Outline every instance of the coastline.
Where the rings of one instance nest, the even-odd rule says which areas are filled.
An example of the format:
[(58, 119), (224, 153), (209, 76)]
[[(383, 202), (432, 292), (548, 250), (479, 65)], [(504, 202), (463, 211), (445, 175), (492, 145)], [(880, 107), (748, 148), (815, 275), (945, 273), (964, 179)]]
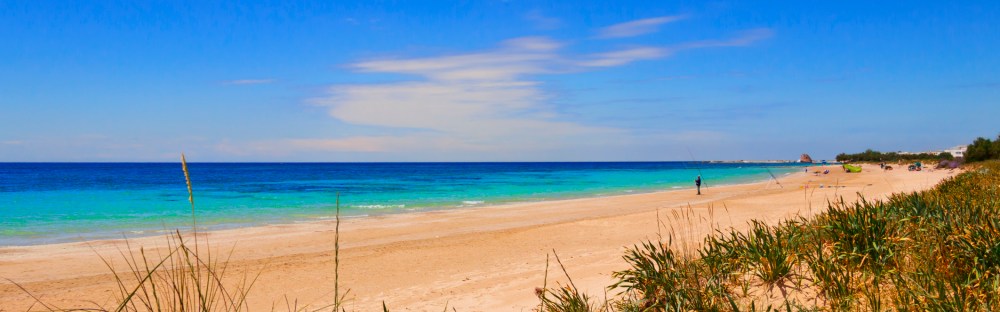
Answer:
[[(679, 242), (696, 241), (718, 226), (740, 227), (752, 218), (774, 221), (793, 216), (808, 217), (825, 209), (825, 201), (841, 196), (849, 202), (858, 191), (870, 199), (881, 198), (892, 193), (926, 189), (956, 172), (881, 172), (867, 164), (863, 174), (844, 174), (837, 166), (815, 167), (832, 169), (830, 176), (795, 173), (780, 178), (782, 188), (767, 182), (708, 187), (704, 196), (695, 196), (690, 189), (404, 213), (346, 219), (341, 225), (341, 286), (352, 289), (348, 309), (369, 310), (379, 307), (383, 299), (391, 307), (407, 307), (418, 310), (443, 308), (444, 304), (464, 310), (509, 310), (530, 309), (536, 302), (532, 290), (541, 284), (546, 254), (556, 249), (577, 285), (598, 297), (610, 279), (609, 273), (622, 267), (622, 248), (656, 236), (667, 229), (656, 228), (657, 219), (664, 218), (673, 226)], [(289, 224), (261, 226), (199, 233), (199, 237), (206, 237), (214, 248), (226, 250), (234, 245), (233, 263), (247, 271), (262, 270), (260, 284), (251, 292), (252, 306), (267, 308), (287, 294), (305, 304), (321, 305), (332, 301), (332, 219)], [(0, 248), (0, 276), (12, 279), (62, 307), (78, 305), (84, 298), (100, 303), (109, 297), (101, 290), (113, 285), (97, 254), (114, 259), (123, 240), (95, 241)], [(0, 283), (0, 302), (14, 302), (13, 310), (26, 308), (31, 299), (9, 284)], [(156, 250), (164, 245), (161, 235), (131, 239), (130, 244)], [(686, 222), (670, 215), (687, 214), (712, 215), (709, 221)], [(560, 281), (561, 272), (552, 271), (549, 280)], [(818, 184), (835, 185), (847, 187), (817, 188)]]
[[(376, 217), (390, 215), (499, 206), (636, 194), (645, 194), (671, 190), (694, 189), (687, 180), (682, 184), (678, 181), (670, 181), (678, 167), (663, 172), (669, 177), (651, 185), (634, 182), (623, 184), (611, 182), (598, 187), (585, 187), (569, 192), (564, 189), (543, 189), (533, 193), (520, 193), (516, 195), (490, 194), (479, 194), (475, 191), (469, 192), (470, 197), (462, 200), (457, 199), (428, 205), (426, 198), (414, 197), (404, 197), (403, 201), (389, 199), (389, 203), (366, 198), (366, 194), (345, 194), (341, 198), (341, 218)], [(175, 202), (180, 204), (173, 207), (158, 207), (159, 211), (147, 212), (153, 214), (163, 211), (174, 211), (168, 219), (157, 221), (112, 215), (72, 224), (62, 224), (61, 219), (44, 216), (34, 221), (52, 226), (40, 231), (25, 227), (23, 236), (0, 236), (0, 248), (70, 243), (121, 239), (125, 237), (132, 239), (161, 236), (173, 233), (175, 228), (190, 230), (190, 213), (185, 193), (163, 198), (157, 202)], [(276, 194), (268, 194), (259, 199), (265, 206), (248, 205), (250, 209), (243, 215), (231, 211), (223, 215), (219, 214), (218, 207), (246, 205), (238, 202), (226, 202), (227, 194), (218, 199), (218, 192), (205, 194), (196, 189), (198, 232), (212, 232), (246, 228), (303, 223), (333, 219), (334, 212), (332, 190), (321, 202), (312, 201), (293, 203), (270, 202), (268, 197)], [(736, 185), (766, 181), (771, 178), (762, 170), (771, 170), (780, 177), (797, 172), (806, 166), (783, 161), (790, 166), (758, 167), (758, 172), (735, 175), (725, 171), (733, 168), (705, 168), (707, 174), (721, 174), (716, 180), (710, 180), (707, 185), (717, 186)], [(127, 202), (136, 198), (105, 198), (103, 202)], [(715, 163), (738, 164), (730, 161), (708, 161), (700, 163)], [(131, 207), (140, 207), (150, 203), (130, 202)], [(36, 198), (44, 198), (52, 194), (32, 194)], [(17, 232), (17, 218), (15, 214), (13, 231)], [(750, 169), (755, 164), (776, 164), (774, 163), (748, 163)], [(262, 206), (264, 210), (275, 209), (270, 212), (260, 213)], [(84, 198), (89, 194), (73, 194)], [(265, 205), (275, 205), (280, 208), (270, 208)], [(648, 162), (652, 164), (670, 163), (666, 162)], [(714, 173), (708, 170), (721, 170)], [(18, 201), (16, 196), (11, 202)], [(218, 187), (209, 185), (205, 188)], [(165, 163), (157, 165), (172, 165)], [(689, 174), (694, 175), (693, 169)]]
[[(696, 187), (673, 187), (669, 189), (629, 191), (622, 193), (615, 191), (609, 193), (597, 193), (586, 195), (559, 197), (548, 199), (505, 202), (493, 204), (445, 207), (425, 209), (399, 211), (377, 212), (360, 215), (340, 215), (342, 224), (363, 219), (373, 218), (377, 220), (382, 219), (407, 218), (419, 218), (445, 212), (464, 213), (469, 213), (473, 210), (486, 209), (506, 209), (526, 206), (564, 204), (570, 204), (577, 201), (585, 201), (597, 199), (611, 199), (622, 197), (664, 194), (673, 192), (694, 191)], [(17, 245), (0, 245), (0, 256), (7, 249), (32, 249), (33, 247), (48, 248), (43, 246), (52, 246), (52, 248), (70, 248), (95, 244), (117, 244), (125, 240), (138, 241), (160, 247), (155, 241), (162, 239), (164, 235), (174, 234), (177, 229), (182, 234), (187, 235), (191, 233), (191, 228), (180, 228), (155, 230), (157, 234), (130, 233), (137, 235), (129, 236), (122, 233), (125, 238), (108, 238), (86, 239), (64, 242)], [(224, 226), (220, 228), (199, 229), (199, 234), (219, 236), (234, 237), (243, 235), (247, 232), (255, 233), (270, 228), (286, 229), (290, 227), (322, 227), (334, 222), (334, 216), (310, 216), (306, 219), (291, 219), (274, 223)], [(740, 181), (732, 183), (706, 183), (703, 189), (723, 187), (745, 186), (766, 183), (772, 179)], [(805, 173), (796, 171), (787, 173), (778, 178), (787, 178)], [(723, 163), (739, 163), (739, 161), (705, 161)], [(818, 165), (803, 168), (818, 168), (822, 166)], [(795, 163), (790, 161), (779, 161), (786, 163)]]

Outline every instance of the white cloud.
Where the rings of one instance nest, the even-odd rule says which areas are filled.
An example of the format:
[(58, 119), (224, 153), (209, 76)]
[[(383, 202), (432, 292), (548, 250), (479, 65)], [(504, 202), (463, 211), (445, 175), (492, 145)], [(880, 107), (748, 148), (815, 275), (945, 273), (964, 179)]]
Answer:
[(579, 62), (579, 65), (590, 67), (607, 67), (618, 66), (640, 60), (646, 60), (662, 58), (672, 53), (671, 49), (655, 47), (639, 47), (597, 54), (590, 59)]
[[(412, 133), (402, 135), (406, 140), (383, 138), (364, 140), (359, 146), (387, 145), (394, 144), (406, 149), (404, 142), (418, 140), (429, 146), (452, 149), (479, 151), (499, 149), (554, 148), (567, 142), (567, 138), (585, 135), (592, 136), (605, 136), (621, 132), (615, 129), (584, 125), (563, 119), (546, 104), (547, 95), (541, 88), (540, 83), (524, 78), (528, 75), (556, 72), (558, 66), (573, 66), (557, 52), (564, 44), (544, 37), (524, 37), (505, 41), (495, 50), (473, 53), (435, 57), (375, 60), (359, 62), (349, 66), (363, 72), (393, 73), (420, 76), (419, 80), (389, 83), (337, 85), (328, 88), (329, 96), (312, 100), (315, 104), (329, 107), (330, 115), (346, 123), (389, 128), (406, 129)], [(329, 141), (308, 141), (313, 146), (328, 146), (337, 147), (352, 142), (346, 138)]]
[(688, 16), (682, 15), (674, 15), (672, 16), (665, 16), (643, 19), (617, 24), (603, 28), (598, 31), (597, 38), (616, 38), (631, 37), (651, 33), (657, 31), (659, 26), (666, 23), (674, 22), (685, 19)]
[(330, 114), (339, 119), (350, 123), (391, 127), (415, 128), (442, 131), (477, 128), (482, 119), (497, 120), (518, 111), (530, 108), (543, 97), (533, 82), (504, 81), (484, 82), (480, 81), (450, 82), (410, 82), (374, 85), (353, 85), (332, 87), (331, 93), (335, 95), (324, 103), (331, 105)]
[(708, 40), (691, 42), (678, 45), (678, 49), (692, 49), (718, 47), (738, 47), (747, 46), (761, 40), (769, 38), (774, 34), (772, 30), (765, 28), (760, 28), (743, 31), (739, 36), (726, 40)]
[(758, 41), (771, 37), (774, 33), (768, 29), (752, 29), (754, 30), (744, 31), (738, 36), (730, 39), (722, 40), (711, 40), (697, 41), (679, 44), (668, 47), (637, 47), (596, 54), (576, 63), (578, 65), (588, 67), (611, 67), (624, 65), (636, 61), (657, 59), (667, 57), (679, 51), (704, 48), (727, 47), (735, 47), (746, 46)]
[(357, 63), (350, 66), (360, 71), (388, 73), (408, 74), (424, 76), (432, 80), (450, 80), (454, 81), (477, 80), (509, 80), (519, 75), (544, 72), (546, 63), (559, 58), (553, 52), (561, 47), (561, 43), (542, 37), (524, 37), (504, 41), (501, 48), (494, 51), (446, 56), (423, 58), (378, 60)]
[(9, 140), (5, 141), (0, 141), (0, 144), (9, 145), (19, 145), (23, 144), (23, 142), (18, 140)]
[[(667, 57), (678, 51), (693, 49), (721, 47), (735, 47), (746, 46), (773, 36), (773, 31), (766, 28), (760, 28), (742, 32), (739, 36), (724, 40), (705, 40), (682, 43), (664, 47), (652, 46), (642, 46), (595, 54), (588, 57), (581, 61), (576, 62), (576, 65), (588, 67), (610, 67), (623, 65), (637, 61), (657, 59)], [(599, 38), (613, 38), (634, 36), (656, 31), (656, 27), (661, 24), (677, 21), (687, 17), (683, 15), (674, 15), (640, 20), (609, 26), (600, 31)]]
[(525, 14), (524, 18), (530, 22), (533, 23), (536, 28), (544, 30), (549, 30), (556, 29), (562, 26), (562, 22), (560, 19), (544, 15), (540, 10), (533, 10)]
[(423, 147), (428, 148), (434, 147), (455, 150), (478, 151), (501, 149), (543, 148), (547, 145), (565, 143), (564, 139), (582, 135), (607, 135), (617, 130), (582, 125), (560, 119), (543, 105), (546, 96), (538, 87), (538, 83), (527, 81), (473, 81), (448, 81), (408, 82), (373, 85), (358, 85), (336, 86), (330, 89), (331, 97), (315, 101), (319, 104), (329, 106), (331, 116), (351, 124), (392, 128), (407, 128), (412, 132), (395, 139), (390, 137), (368, 138), (362, 141), (350, 141), (356, 138), (346, 138), (333, 141), (317, 141), (301, 142), (318, 146), (339, 147), (343, 144), (357, 143), (365, 149), (382, 151), (394, 145), (399, 149), (418, 148), (404, 143), (417, 141), (424, 142)]
[(276, 81), (275, 79), (241, 79), (239, 80), (234, 80), (226, 81), (222, 84), (231, 85), (246, 85), (263, 84), (267, 84), (272, 83)]
[[(534, 76), (570, 73), (624, 65), (637, 61), (665, 58), (678, 51), (702, 48), (746, 45), (770, 35), (767, 30), (756, 30), (728, 40), (710, 40), (682, 43), (669, 46), (643, 46), (586, 55), (572, 56), (563, 51), (564, 43), (543, 37), (524, 37), (502, 41), (496, 49), (459, 54), (427, 57), (375, 59), (357, 62), (346, 66), (358, 72), (396, 74), (414, 77), (408, 81), (376, 83), (334, 85), (327, 89), (327, 95), (310, 100), (312, 104), (328, 108), (329, 115), (347, 124), (369, 127), (365, 135), (345, 136), (334, 138), (291, 139), (257, 142), (248, 149), (314, 152), (412, 153), (439, 153), (458, 152), (491, 157), (498, 153), (573, 150), (613, 145), (628, 140), (626, 130), (585, 124), (568, 119), (548, 104), (551, 96)], [(615, 34), (637, 33), (646, 28), (681, 18), (677, 17), (665, 17), (611, 26)], [(670, 139), (683, 141), (688, 137), (704, 137), (706, 133), (687, 133)]]

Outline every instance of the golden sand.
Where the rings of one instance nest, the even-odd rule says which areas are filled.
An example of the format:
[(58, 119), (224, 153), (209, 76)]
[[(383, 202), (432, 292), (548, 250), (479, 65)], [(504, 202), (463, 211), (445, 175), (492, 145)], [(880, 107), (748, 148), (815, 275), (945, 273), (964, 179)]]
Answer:
[[(690, 189), (641, 194), (503, 205), (499, 206), (348, 219), (341, 224), (340, 290), (350, 289), (346, 310), (370, 311), (381, 309), (383, 300), (392, 311), (417, 311), (440, 310), (447, 305), (461, 311), (526, 311), (538, 306), (533, 289), (542, 286), (547, 254), (557, 251), (576, 285), (597, 299), (616, 294), (603, 288), (612, 283), (611, 272), (626, 268), (621, 256), (626, 247), (673, 232), (677, 245), (691, 245), (718, 228), (744, 227), (749, 219), (759, 219), (772, 223), (790, 217), (815, 215), (840, 198), (850, 202), (860, 194), (869, 199), (881, 199), (893, 193), (926, 189), (959, 172), (939, 171), (910, 172), (903, 170), (883, 172), (877, 166), (865, 165), (863, 173), (845, 173), (837, 166), (828, 166), (830, 174), (798, 173), (779, 178), (780, 185), (773, 182), (714, 187), (709, 179), (701, 197)], [(334, 222), (324, 221), (199, 233), (199, 241), (208, 240), (217, 255), (233, 250), (228, 277), (240, 277), (243, 271), (261, 274), (250, 294), (252, 310), (284, 310), (286, 296), (300, 305), (321, 306), (333, 302), (334, 266)], [(112, 260), (120, 268), (123, 264), (118, 250), (124, 247), (122, 240), (111, 240), (23, 247), (0, 248), (0, 277), (12, 279), (49, 303), (65, 308), (109, 304), (116, 286), (98, 254)], [(34, 301), (11, 283), (0, 280), (0, 311), (23, 311)], [(131, 247), (143, 246), (150, 251), (162, 250), (165, 240), (162, 236), (131, 239)], [(549, 273), (549, 286), (566, 280), (554, 264)]]

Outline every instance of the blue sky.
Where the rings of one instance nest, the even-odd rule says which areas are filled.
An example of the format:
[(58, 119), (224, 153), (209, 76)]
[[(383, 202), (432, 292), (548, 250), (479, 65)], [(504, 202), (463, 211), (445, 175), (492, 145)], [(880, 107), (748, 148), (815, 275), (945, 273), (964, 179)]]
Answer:
[(513, 1), (392, 1), (240, 2), (0, 1), (0, 161), (176, 161), (181, 151), (196, 161), (539, 161), (735, 159), (792, 159), (805, 152), (827, 160), (842, 151), (881, 150), (933, 150), (967, 143), (978, 136), (996, 137), (1000, 129), (1000, 2), (821, 2)]

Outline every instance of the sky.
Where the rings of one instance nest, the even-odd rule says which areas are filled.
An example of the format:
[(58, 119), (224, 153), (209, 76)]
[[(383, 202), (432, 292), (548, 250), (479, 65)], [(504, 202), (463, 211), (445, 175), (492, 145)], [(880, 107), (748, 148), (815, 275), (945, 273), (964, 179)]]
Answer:
[(826, 2), (798, 1), (252, 1), (0, 1), (0, 161), (176, 161), (183, 152), (190, 161), (631, 161), (793, 159), (806, 152), (816, 159), (831, 159), (839, 152), (939, 150), (1000, 133), (1000, 1), (848, 1)]

